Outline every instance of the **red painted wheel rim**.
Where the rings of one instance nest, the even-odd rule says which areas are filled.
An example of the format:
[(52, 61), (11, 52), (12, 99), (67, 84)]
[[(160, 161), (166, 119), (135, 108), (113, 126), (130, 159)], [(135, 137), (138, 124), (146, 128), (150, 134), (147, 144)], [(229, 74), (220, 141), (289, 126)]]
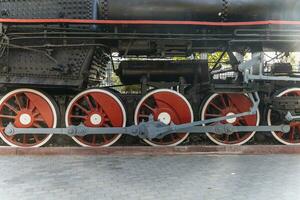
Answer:
[[(179, 124), (188, 123), (193, 121), (193, 113), (190, 105), (186, 99), (180, 94), (171, 90), (157, 90), (150, 93), (143, 98), (138, 105), (136, 109), (135, 116), (135, 123), (138, 124), (143, 121), (148, 121), (151, 114), (155, 121), (162, 120), (161, 116), (171, 117), (169, 119), (175, 124)], [(144, 140), (149, 144), (155, 146), (160, 145), (158, 146), (167, 145), (177, 145), (187, 138), (188, 133), (178, 133), (174, 134), (170, 134), (162, 139)], [(166, 124), (170, 121), (167, 118)]]
[[(248, 96), (241, 94), (213, 94), (208, 100), (203, 107), (201, 118), (202, 120), (209, 119), (237, 114), (250, 111), (251, 107), (252, 107), (252, 103)], [(211, 133), (207, 133), (210, 139), (214, 142), (221, 145), (238, 145), (243, 144), (253, 137), (254, 132), (239, 133), (237, 132), (230, 135), (219, 135)], [(234, 119), (225, 120), (220, 123), (224, 124), (232, 124), (235, 126), (255, 126), (259, 124), (259, 112), (255, 115), (251, 115), (238, 118)]]
[[(110, 93), (106, 91), (100, 90), (90, 90), (80, 94), (74, 98), (68, 107), (66, 117), (66, 126), (75, 125), (80, 125), (81, 123), (88, 127), (124, 127), (126, 123), (126, 118), (125, 111), (120, 101), (115, 96)], [(98, 147), (105, 146), (109, 146), (116, 142), (116, 140), (120, 138), (120, 134), (107, 134), (103, 135), (89, 135), (82, 137), (77, 136), (73, 138), (76, 142), (83, 146)], [(93, 122), (93, 116), (96, 116)]]
[(7, 95), (1, 100), (0, 111), (0, 117), (1, 135), (4, 140), (11, 146), (25, 147), (35, 147), (40, 146), (47, 142), (50, 139), (51, 135), (46, 135), (32, 134), (9, 136), (4, 133), (4, 129), (9, 123), (13, 123), (14, 126), (18, 128), (51, 128), (55, 127), (57, 122), (55, 110), (49, 99), (47, 98), (39, 92), (32, 90), (28, 89), (22, 89), (11, 92)]
[[(280, 132), (272, 132), (276, 139), (284, 144), (291, 145), (299, 145), (300, 143), (300, 122), (298, 121), (293, 121), (289, 123), (290, 127), (291, 127), (290, 132), (286, 133)], [(274, 111), (270, 109), (268, 112), (268, 124), (271, 125), (282, 125), (285, 120), (277, 111)], [(281, 93), (278, 97), (296, 97), (300, 96), (300, 89), (296, 88), (296, 89), (287, 90)]]

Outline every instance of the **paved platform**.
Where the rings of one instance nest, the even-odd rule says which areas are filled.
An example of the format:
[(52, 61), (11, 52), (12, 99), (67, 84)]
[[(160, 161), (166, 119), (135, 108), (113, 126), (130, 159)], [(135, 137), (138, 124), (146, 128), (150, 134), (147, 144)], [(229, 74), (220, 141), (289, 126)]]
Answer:
[(99, 200), (249, 200), (300, 200), (300, 155), (211, 155), (144, 156), (126, 156), (0, 156), (0, 163), (1, 172), (0, 177), (0, 200), (37, 200), (41, 199), (46, 200), (74, 200), (81, 199), (88, 200), (92, 199)]
[(219, 146), (215, 145), (209, 146), (203, 146), (200, 145), (196, 146), (188, 146), (166, 147), (135, 146), (129, 147), (118, 147), (118, 146), (103, 148), (94, 148), (72, 147), (53, 147), (31, 148), (20, 148), (4, 147), (0, 147), (0, 156), (7, 155), (74, 155), (198, 155), (255, 155), (278, 154), (300, 154), (300, 146), (273, 145), (255, 145), (233, 146)]

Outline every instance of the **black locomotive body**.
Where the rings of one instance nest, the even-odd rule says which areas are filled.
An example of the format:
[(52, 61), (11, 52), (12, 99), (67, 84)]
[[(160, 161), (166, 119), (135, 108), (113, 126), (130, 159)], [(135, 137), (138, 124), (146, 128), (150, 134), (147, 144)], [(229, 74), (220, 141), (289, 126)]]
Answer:
[[(274, 53), (273, 61), (299, 50), (300, 2), (295, 0), (134, 0), (3, 0), (0, 3), (0, 79), (2, 98), (0, 102), (0, 126), (5, 127), (10, 123), (21, 128), (51, 128), (83, 124), (87, 127), (121, 127), (149, 120), (149, 116), (166, 124), (179, 124), (225, 116), (221, 123), (228, 123), (237, 126), (257, 126), (262, 122), (272, 125), (285, 122), (287, 112), (297, 116), (299, 91), (298, 74), (288, 62), (273, 62), (272, 66), (262, 61), (264, 52), (283, 52), (279, 54)], [(52, 135), (22, 135), (11, 137), (2, 132), (0, 136), (10, 146), (43, 146)], [(108, 134), (106, 135), (89, 135), (82, 137), (72, 137), (81, 146), (109, 146), (117, 141), (121, 135)], [(229, 136), (206, 133), (214, 143), (225, 145), (244, 144), (252, 138), (255, 132), (235, 133)], [(170, 134), (162, 139), (144, 140), (151, 145), (176, 145), (187, 139), (188, 133)], [(120, 78), (121, 86), (137, 85), (141, 86), (134, 92), (117, 92), (118, 85), (108, 85), (107, 80), (110, 68)], [(294, 128), (289, 134), (281, 135), (277, 132), (272, 132), (276, 139), (285, 144), (300, 144), (300, 129)], [(229, 116), (249, 111), (255, 102), (248, 95), (257, 93), (261, 100), (261, 110), (253, 114), (238, 118)], [(253, 63), (242, 60), (247, 53), (252, 55)], [(209, 59), (207, 55), (221, 52), (216, 60)], [(114, 55), (121, 59), (120, 64), (116, 64)], [(298, 127), (293, 121), (293, 126)]]

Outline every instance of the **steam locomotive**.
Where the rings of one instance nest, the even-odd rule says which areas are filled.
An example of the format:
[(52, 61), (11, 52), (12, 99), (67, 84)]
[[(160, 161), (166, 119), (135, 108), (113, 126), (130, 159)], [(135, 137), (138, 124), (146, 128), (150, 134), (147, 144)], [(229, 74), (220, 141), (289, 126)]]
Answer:
[[(294, 0), (126, 0), (0, 0), (0, 79), (1, 89), (0, 112), (0, 136), (7, 145), (21, 147), (39, 147), (48, 143), (54, 133), (68, 134), (79, 145), (87, 147), (102, 147), (111, 146), (119, 140), (123, 133), (140, 136), (147, 144), (155, 146), (178, 145), (185, 141), (193, 130), (193, 121), (197, 122), (199, 132), (205, 132), (209, 139), (219, 145), (241, 145), (251, 140), (257, 131), (270, 132), (279, 142), (289, 145), (300, 145), (300, 124), (298, 115), (300, 110), (300, 79), (298, 71), (288, 61), (284, 62), (280, 59), (300, 50), (300, 1)], [(107, 75), (111, 68), (122, 84), (107, 85)], [(118, 90), (120, 86), (137, 85), (135, 92), (126, 92)], [(151, 127), (153, 132), (137, 130), (140, 124), (144, 124), (143, 128)], [(283, 132), (281, 124), (287, 124), (290, 128)], [(212, 54), (219, 57), (213, 61), (207, 57)], [(122, 58), (119, 64), (115, 63), (116, 57)], [(162, 127), (169, 131), (162, 133)], [(245, 59), (245, 55), (250, 55), (250, 59)], [(265, 56), (266, 52), (274, 52)], [(105, 130), (107, 134), (99, 133)], [(183, 124), (187, 126), (175, 126)]]

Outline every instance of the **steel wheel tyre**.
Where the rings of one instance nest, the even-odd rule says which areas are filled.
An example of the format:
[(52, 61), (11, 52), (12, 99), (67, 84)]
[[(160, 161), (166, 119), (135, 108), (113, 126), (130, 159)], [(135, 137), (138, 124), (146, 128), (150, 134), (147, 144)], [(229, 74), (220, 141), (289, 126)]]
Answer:
[[(70, 103), (67, 108), (65, 118), (66, 126), (83, 124), (88, 127), (126, 127), (126, 113), (122, 103), (114, 94), (105, 90), (97, 89), (91, 89), (83, 92), (77, 95)], [(72, 137), (75, 142), (80, 145), (86, 147), (106, 147), (110, 146), (116, 142), (122, 136), (119, 134), (108, 134), (106, 135), (89, 135), (82, 137), (76, 136)]]
[(49, 141), (53, 134), (45, 135), (40, 135), (34, 134), (9, 136), (4, 133), (4, 127), (11, 123), (18, 128), (56, 128), (57, 124), (57, 107), (54, 101), (42, 93), (38, 91), (31, 89), (17, 89), (6, 94), (0, 101), (0, 120), (1, 132), (0, 137), (9, 145), (15, 147), (39, 147), (43, 145)]
[[(136, 125), (143, 121), (148, 121), (150, 115), (153, 115), (155, 121), (159, 120), (165, 124), (169, 124), (172, 122), (175, 124), (180, 124), (193, 122), (194, 117), (193, 112), (191, 106), (185, 97), (179, 93), (172, 90), (166, 89), (159, 89), (151, 92), (141, 99), (135, 111), (134, 119)], [(188, 137), (189, 133), (175, 133), (167, 136), (162, 139), (155, 139), (151, 140), (145, 139), (144, 141), (148, 144), (154, 146), (175, 146), (181, 143)]]
[[(227, 116), (249, 111), (253, 104), (248, 96), (244, 94), (212, 94), (205, 103), (202, 108), (201, 115), (201, 120)], [(223, 135), (219, 135), (211, 133), (206, 133), (210, 140), (216, 144), (221, 145), (240, 145), (244, 144), (250, 140), (254, 136), (255, 132), (251, 132), (247, 133), (234, 133), (230, 136), (225, 134)], [(235, 126), (258, 126), (260, 122), (260, 113), (258, 112), (254, 115), (253, 115), (225, 120), (220, 123), (227, 124), (229, 123)]]
[[(288, 145), (300, 145), (300, 122), (292, 122), (290, 123), (291, 129), (289, 133), (275, 132), (273, 130), (272, 134), (276, 140), (283, 144)], [(267, 113), (267, 119), (268, 125), (280, 125), (282, 124), (284, 119), (281, 118), (276, 111), (274, 111), (271, 109), (269, 109)], [(284, 91), (277, 95), (276, 96), (276, 97), (289, 96), (300, 96), (300, 88), (292, 88)]]

